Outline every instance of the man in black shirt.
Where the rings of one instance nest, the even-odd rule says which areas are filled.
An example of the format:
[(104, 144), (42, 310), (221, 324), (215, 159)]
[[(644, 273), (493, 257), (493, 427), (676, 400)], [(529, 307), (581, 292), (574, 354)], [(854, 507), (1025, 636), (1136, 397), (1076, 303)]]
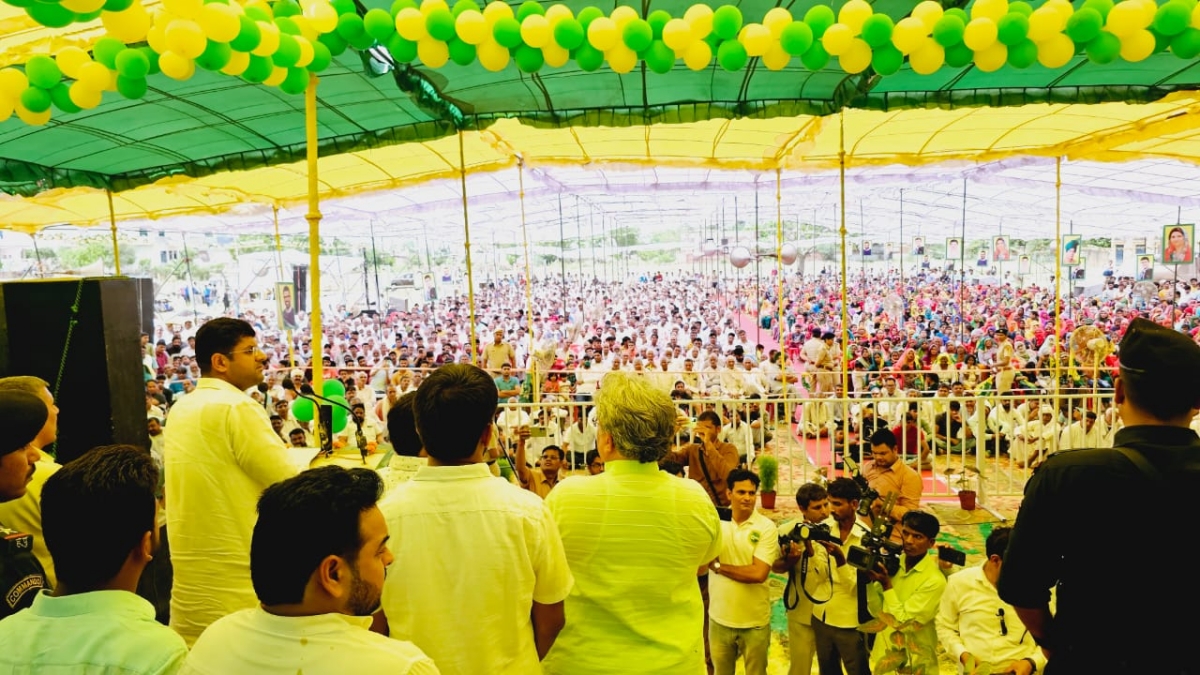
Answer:
[[(1191, 558), (1189, 515), (1200, 484), (1200, 439), (1188, 425), (1200, 406), (1200, 347), (1185, 335), (1142, 319), (1132, 321), (1121, 343), (1119, 372), (1113, 398), (1126, 427), (1116, 433), (1113, 449), (1090, 449), (1061, 452), (1049, 457), (1028, 483), (997, 586), (1001, 598), (1013, 606), (1048, 658), (1047, 675), (1073, 675), (1079, 673), (1200, 673), (1192, 642), (1195, 608), (1200, 601), (1200, 589), (1185, 571)], [(1050, 587), (1057, 587), (1057, 612), (1052, 616), (1048, 607)]]
[[(35, 395), (19, 390), (0, 390), (0, 502), (10, 501), (23, 496), (35, 470), (35, 465), (39, 458), (38, 450), (31, 444), (40, 433), (50, 413), (45, 403)], [(9, 530), (0, 522), (0, 620), (29, 606), (38, 592), (46, 586), (44, 571), (33, 553), (32, 535)]]

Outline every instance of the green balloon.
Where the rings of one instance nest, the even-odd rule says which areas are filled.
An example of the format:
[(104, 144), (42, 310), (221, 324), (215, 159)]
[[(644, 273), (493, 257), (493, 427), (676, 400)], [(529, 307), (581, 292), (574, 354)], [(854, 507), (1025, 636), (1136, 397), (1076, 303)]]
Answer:
[[(1104, 19), (1096, 9), (1089, 7), (1085, 7), (1076, 11), (1068, 20), (1065, 33), (1078, 45), (1088, 44), (1100, 35)], [(1114, 34), (1113, 38), (1118, 40)]]
[(743, 24), (743, 17), (741, 11), (734, 5), (722, 5), (714, 11), (712, 18), (712, 32), (720, 39), (725, 41), (734, 40), (737, 36)]
[(884, 13), (870, 15), (862, 25), (861, 34), (862, 39), (867, 42), (872, 49), (876, 49), (890, 43), (894, 26), (892, 19)]
[(520, 44), (513, 52), (513, 58), (520, 70), (526, 73), (534, 73), (539, 71), (545, 64), (544, 56), (541, 49), (534, 48), (524, 44)]
[(46, 27), (57, 28), (66, 27), (76, 20), (75, 13), (57, 4), (48, 4), (40, 2), (36, 2), (25, 8), (26, 13), (36, 22)]
[(332, 60), (332, 55), (328, 47), (323, 43), (315, 40), (312, 44), (314, 53), (312, 61), (306, 67), (309, 72), (315, 73), (319, 73), (328, 68)]
[(97, 41), (93, 47), (93, 59), (111, 69), (115, 69), (115, 63), (117, 55), (126, 48), (125, 44), (115, 38), (109, 37), (104, 37)]
[(1194, 58), (1200, 55), (1200, 30), (1189, 27), (1174, 37), (1171, 42), (1170, 49), (1176, 56), (1182, 59), (1189, 60)]
[(826, 30), (836, 22), (836, 17), (833, 11), (829, 6), (823, 5), (815, 5), (808, 10), (804, 16), (804, 21), (810, 28), (815, 39), (820, 39)]
[(900, 69), (904, 62), (904, 56), (895, 46), (888, 44), (874, 50), (873, 52), (871, 64), (874, 71), (881, 75), (886, 76), (896, 73)]
[(353, 38), (347, 41), (350, 46), (359, 51), (365, 51), (375, 45), (375, 40), (370, 35), (366, 34), (364, 29), (364, 32)]
[(457, 37), (455, 25), (455, 17), (450, 11), (443, 9), (437, 9), (429, 13), (426, 19), (426, 29), (430, 36), (440, 41), (447, 42)]
[(229, 63), (232, 53), (232, 51), (228, 44), (208, 40), (205, 51), (195, 60), (197, 66), (203, 69), (211, 71), (215, 71), (219, 70)]
[(536, 14), (545, 16), (545, 11), (537, 0), (526, 0), (518, 7), (517, 14), (518, 21), (523, 22), (526, 17)]
[(365, 32), (363, 20), (355, 14), (344, 14), (339, 17), (337, 28), (337, 32), (349, 43), (353, 43), (355, 39), (360, 38)]
[(256, 21), (261, 21), (269, 23), (274, 21), (274, 17), (265, 8), (258, 6), (251, 6), (244, 9), (245, 16), (247, 16)]
[(506, 48), (513, 49), (519, 45), (523, 44), (522, 38), (520, 32), (520, 24), (515, 18), (509, 17), (505, 17), (497, 20), (493, 27), (493, 36), (497, 43)]
[(1091, 9), (1097, 12), (1103, 20), (1106, 20), (1109, 13), (1114, 7), (1114, 0), (1086, 0), (1079, 9)]
[(377, 8), (367, 11), (363, 18), (364, 31), (375, 39), (383, 43), (395, 32), (395, 25), (393, 16), (385, 10)]
[(344, 430), (347, 426), (349, 415), (347, 409), (349, 405), (348, 401), (342, 396), (330, 396), (332, 403), (332, 408), (331, 431), (336, 434)]
[(249, 52), (258, 47), (261, 40), (261, 31), (253, 18), (248, 15), (241, 15), (239, 19), (240, 26), (238, 35), (230, 42), (230, 46), (235, 50), (242, 52)]
[(972, 63), (974, 59), (974, 52), (964, 44), (960, 42), (945, 48), (945, 61), (947, 65), (957, 68), (961, 68)]
[(279, 84), (279, 88), (286, 93), (293, 95), (301, 94), (306, 90), (309, 83), (310, 77), (309, 71), (303, 68), (290, 68), (287, 75), (283, 81)]
[(5, 2), (11, 6), (24, 9), (34, 4), (38, 0), (5, 0)]
[(279, 17), (273, 20), (274, 22), (281, 33), (294, 36), (299, 36), (302, 32), (297, 24), (289, 17)]
[(62, 81), (62, 74), (55, 60), (48, 56), (39, 54), (29, 58), (25, 65), (25, 73), (31, 85), (46, 90), (51, 90)]
[(957, 7), (945, 10), (943, 16), (953, 16), (958, 18), (962, 22), (964, 26), (970, 22), (970, 18), (967, 12), (960, 8)]
[(1151, 34), (1155, 40), (1155, 44), (1154, 53), (1162, 52), (1168, 49), (1172, 38), (1169, 36), (1164, 35), (1155, 30), (1150, 30)]
[(20, 102), (29, 111), (35, 113), (41, 113), (49, 110), (52, 104), (50, 93), (45, 90), (35, 87), (28, 87), (20, 94)]
[(604, 57), (603, 53), (593, 47), (588, 43), (585, 42), (575, 50), (574, 57), (580, 69), (586, 72), (593, 72), (599, 69), (603, 63)]
[(313, 420), (315, 411), (315, 407), (311, 399), (305, 398), (296, 398), (291, 405), (291, 412), (293, 417), (299, 421), (305, 422), (309, 422)]
[(804, 66), (809, 70), (815, 72), (824, 69), (828, 64), (830, 60), (830, 56), (824, 48), (819, 40), (813, 42), (810, 48), (801, 56), (801, 60)]
[(569, 51), (577, 48), (584, 43), (586, 37), (583, 26), (576, 19), (570, 18), (565, 18), (558, 22), (554, 28), (554, 40), (561, 47)]
[(387, 47), (393, 58), (398, 63), (410, 63), (416, 59), (418, 54), (416, 42), (407, 40), (397, 33), (390, 38), (387, 43)]
[(731, 72), (736, 72), (742, 70), (746, 65), (748, 61), (748, 56), (745, 48), (740, 42), (735, 39), (730, 39), (722, 42), (718, 49), (716, 54), (718, 64), (725, 70)]
[(965, 28), (965, 23), (957, 16), (946, 13), (936, 22), (932, 31), (932, 37), (936, 43), (945, 48), (961, 43), (963, 39)]
[[(419, 9), (419, 5), (413, 0), (395, 0), (390, 7), (390, 13), (394, 18), (401, 11), (406, 8)], [(355, 9), (352, 0), (348, 1), (349, 11), (353, 12)], [(333, 2), (334, 6), (338, 8), (338, 2)], [(339, 15), (343, 13), (339, 8)], [(461, 2), (468, 0), (459, 0)]]
[(1018, 13), (1010, 12), (1001, 18), (997, 24), (998, 32), (998, 41), (1003, 44), (1009, 47), (1019, 44), (1026, 39), (1029, 27), (1029, 20), (1024, 16)]
[(86, 13), (77, 13), (75, 16), (75, 23), (84, 23), (99, 19), (104, 10), (102, 9)]
[(299, 44), (293, 36), (285, 34), (280, 34), (278, 48), (271, 57), (275, 65), (282, 67), (294, 67), (301, 55), (301, 49)]
[(659, 40), (662, 38), (662, 33), (665, 26), (672, 18), (671, 14), (662, 9), (653, 11), (648, 15), (646, 20), (652, 28), (654, 39)]
[(1008, 10), (1011, 13), (1018, 13), (1028, 18), (1033, 12), (1033, 8), (1029, 3), (1022, 0), (1018, 0), (1015, 2), (1010, 2)]
[(325, 379), (322, 385), (322, 395), (328, 398), (341, 397), (345, 397), (346, 389), (344, 384), (341, 380), (335, 379)]
[(335, 57), (344, 53), (348, 46), (347, 42), (336, 30), (329, 33), (322, 34), (318, 37), (317, 41), (325, 46), (330, 53), (331, 57)]
[[(60, 82), (49, 91), (53, 105), (65, 113), (73, 113), (80, 112), (81, 108), (75, 104), (70, 98), (68, 85), (64, 82)], [(118, 77), (118, 91), (120, 91), (120, 77)]]
[(1026, 39), (1008, 48), (1007, 55), (1007, 62), (1016, 69), (1025, 69), (1037, 62), (1037, 46), (1031, 41)]
[(262, 83), (270, 76), (274, 69), (274, 64), (270, 58), (256, 55), (251, 55), (246, 69), (242, 74), (242, 78), (251, 83)]
[(604, 12), (598, 8), (593, 6), (583, 8), (576, 16), (576, 19), (585, 31), (592, 21), (605, 16)]
[(646, 52), (644, 59), (648, 67), (654, 72), (660, 74), (665, 74), (671, 71), (674, 67), (676, 59), (676, 53), (661, 40), (655, 40)]
[(1155, 31), (1165, 36), (1172, 37), (1181, 33), (1190, 25), (1191, 12), (1184, 3), (1171, 1), (1161, 6), (1157, 11), (1152, 25)]
[(781, 33), (780, 38), (781, 47), (791, 56), (802, 56), (812, 46), (814, 38), (812, 30), (807, 23), (800, 21), (793, 21), (786, 26)]
[(124, 49), (117, 56), (115, 60), (116, 69), (120, 75), (132, 79), (144, 79), (149, 73), (149, 62), (145, 55), (138, 49)]
[[(480, 11), (479, 5), (473, 0), (457, 0), (451, 9), (452, 15), (456, 18), (462, 13), (469, 10)], [(396, 8), (396, 4), (393, 4), (392, 11), (394, 17), (400, 11)], [(397, 0), (397, 3), (404, 2), (411, 2), (411, 0)], [(414, 7), (416, 6), (414, 2)]]
[(124, 98), (134, 100), (144, 97), (148, 89), (148, 84), (145, 78), (134, 78), (118, 75), (116, 83), (117, 90)]
[(1108, 32), (1102, 32), (1093, 40), (1086, 45), (1086, 53), (1088, 58), (1091, 62), (1103, 65), (1113, 62), (1119, 54), (1121, 46), (1120, 39), (1116, 36)]
[(649, 48), (654, 39), (653, 30), (647, 21), (640, 19), (635, 19), (627, 24), (624, 29), (622, 35), (623, 42), (628, 48), (635, 52), (641, 52)]
[(297, 3), (292, 0), (279, 0), (273, 4), (273, 12), (275, 17), (288, 17), (302, 14), (302, 9)]
[(159, 60), (159, 55), (148, 46), (143, 46), (136, 49), (138, 52), (145, 56), (149, 65), (147, 75), (152, 75), (160, 73)]
[(460, 66), (469, 66), (477, 59), (477, 51), (475, 47), (457, 38), (455, 38), (448, 43), (449, 59)]
[(113, 12), (120, 12), (126, 10), (133, 4), (133, 0), (106, 0), (103, 6), (103, 10)]
[[(355, 14), (357, 11), (354, 0), (333, 0), (331, 3), (336, 10), (339, 16), (346, 14)], [(407, 0), (412, 3), (408, 5), (417, 8), (416, 3), (411, 0)], [(403, 2), (406, 0), (398, 0), (398, 2)]]

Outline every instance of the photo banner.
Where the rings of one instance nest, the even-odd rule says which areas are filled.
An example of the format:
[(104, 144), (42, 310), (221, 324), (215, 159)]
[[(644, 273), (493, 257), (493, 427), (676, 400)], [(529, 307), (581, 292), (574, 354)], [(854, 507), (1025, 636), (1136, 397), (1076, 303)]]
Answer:
[(1007, 262), (1011, 260), (1011, 252), (1008, 246), (1007, 238), (1002, 236), (996, 236), (993, 242), (993, 260), (996, 262)]
[(1082, 235), (1068, 235), (1063, 237), (1061, 264), (1065, 267), (1073, 267), (1081, 264), (1081, 253)]
[(918, 236), (913, 238), (912, 243), (913, 253), (916, 255), (926, 255), (925, 246), (925, 238)]
[(295, 284), (291, 282), (276, 282), (275, 287), (275, 295), (277, 306), (277, 328), (282, 331), (291, 331), (299, 328), (296, 317), (295, 294)]
[(1177, 224), (1164, 226), (1162, 234), (1162, 263), (1172, 265), (1189, 264), (1193, 262), (1194, 240), (1194, 224)]
[(946, 241), (946, 260), (958, 261), (962, 255), (962, 240), (959, 238), (948, 238)]
[(1018, 260), (1018, 275), (1027, 275), (1031, 273), (1031, 257), (1027, 255), (1021, 255)]

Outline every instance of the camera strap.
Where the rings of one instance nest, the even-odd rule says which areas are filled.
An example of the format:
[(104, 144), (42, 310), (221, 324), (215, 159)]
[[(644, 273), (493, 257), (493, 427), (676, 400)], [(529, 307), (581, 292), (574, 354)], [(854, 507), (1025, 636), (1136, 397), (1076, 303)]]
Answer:
[(806, 585), (810, 556), (803, 554), (800, 563), (800, 575), (799, 585), (797, 586), (795, 568), (790, 569), (783, 599), (786, 611), (792, 611), (799, 603), (801, 591), (814, 604), (825, 604), (831, 600), (834, 592), (832, 575), (833, 561), (829, 560), (829, 597), (822, 599), (814, 598), (808, 591)]
[(722, 498), (720, 494), (716, 489), (714, 484), (710, 476), (709, 471), (704, 458), (704, 447), (700, 443), (697, 448), (697, 453), (701, 470), (707, 484), (714, 498), (717, 509), (728, 508), (722, 505)]

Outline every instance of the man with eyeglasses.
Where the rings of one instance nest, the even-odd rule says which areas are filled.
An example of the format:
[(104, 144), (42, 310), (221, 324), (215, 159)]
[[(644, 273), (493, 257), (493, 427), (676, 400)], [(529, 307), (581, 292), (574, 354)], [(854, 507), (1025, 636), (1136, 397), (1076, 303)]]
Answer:
[(174, 578), (171, 601), (171, 626), (191, 645), (208, 625), (227, 614), (259, 605), (250, 578), (249, 552), (258, 498), (265, 488), (298, 473), (287, 458), (283, 441), (272, 427), (267, 411), (245, 392), (262, 382), (267, 358), (258, 345), (254, 328), (244, 320), (220, 318), (204, 323), (196, 333), (196, 353), (202, 373), (195, 390), (172, 408), (171, 423), (165, 430), (166, 498)]
[(941, 601), (936, 626), (939, 641), (945, 651), (962, 665), (962, 672), (1013, 673), (1017, 675), (1031, 675), (1044, 669), (1047, 660), (1011, 605), (1000, 599), (996, 587), (1012, 527), (997, 527), (986, 539), (986, 559), (982, 565), (967, 568), (949, 577)]

